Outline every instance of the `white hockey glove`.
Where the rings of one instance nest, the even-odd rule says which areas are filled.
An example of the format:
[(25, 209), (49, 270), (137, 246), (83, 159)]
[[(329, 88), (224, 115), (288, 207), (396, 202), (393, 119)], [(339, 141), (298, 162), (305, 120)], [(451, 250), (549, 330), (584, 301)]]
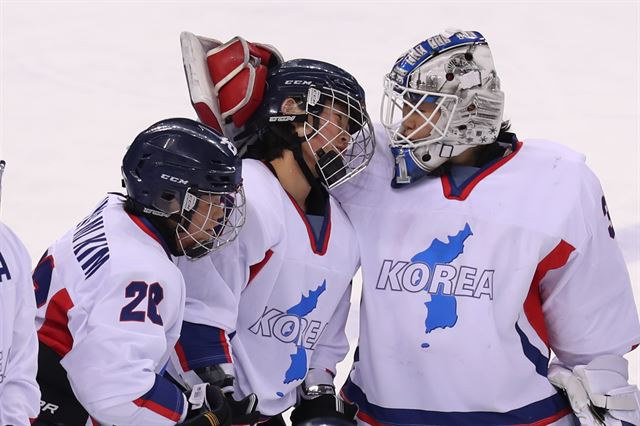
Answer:
[(552, 361), (548, 374), (548, 378), (552, 384), (564, 390), (575, 414), (582, 426), (596, 426), (600, 425), (617, 426), (625, 424), (640, 425), (640, 392), (637, 387), (628, 384), (628, 362), (623, 357), (614, 355), (603, 355), (592, 360), (589, 364), (576, 366), (573, 371), (565, 367), (556, 359)]

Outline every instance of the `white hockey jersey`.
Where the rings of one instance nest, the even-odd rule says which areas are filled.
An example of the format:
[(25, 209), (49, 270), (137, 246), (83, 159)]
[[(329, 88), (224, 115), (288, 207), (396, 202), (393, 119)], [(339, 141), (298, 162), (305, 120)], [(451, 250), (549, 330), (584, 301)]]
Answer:
[[(349, 308), (350, 282), (358, 267), (359, 255), (353, 228), (336, 201), (331, 198), (319, 234), (315, 235), (305, 214), (283, 188), (267, 166), (257, 160), (243, 160), (243, 179), (247, 202), (247, 218), (237, 240), (231, 245), (205, 259), (194, 262), (180, 261), (179, 265), (187, 282), (187, 304), (184, 321), (212, 326), (232, 333), (230, 342), (236, 377), (236, 399), (255, 392), (259, 399), (259, 411), (266, 416), (279, 414), (295, 404), (297, 387), (301, 384), (309, 368), (327, 369), (335, 373), (335, 366), (348, 352), (348, 342), (344, 331)], [(197, 349), (203, 342), (189, 340), (190, 335), (183, 330), (178, 351), (181, 374), (202, 365), (207, 356)], [(224, 342), (222, 352), (227, 351), (227, 356), (210, 357), (210, 363), (224, 363), (232, 359)], [(220, 276), (216, 278), (203, 278), (214, 268)], [(219, 288), (220, 279), (227, 283), (226, 289)]]
[(145, 219), (125, 212), (122, 196), (109, 194), (92, 213), (49, 248), (34, 271), (38, 311), (36, 323), (40, 342), (53, 350), (59, 355), (74, 394), (96, 423), (112, 425), (175, 425), (186, 415), (187, 404), (184, 395), (176, 386), (160, 375), (179, 334), (185, 301), (184, 281), (178, 269), (171, 260), (168, 249), (153, 226)]
[(379, 131), (377, 152), (367, 170), (339, 190), (337, 195), (354, 226), (360, 244), (363, 273), (360, 337), (353, 370), (343, 390), (343, 396), (359, 405), (361, 423), (375, 425), (541, 425), (569, 422), (570, 407), (546, 378), (550, 348), (567, 365), (583, 364), (603, 353), (624, 354), (640, 342), (640, 327), (628, 276), (599, 182), (583, 161), (585, 157), (552, 142), (535, 140), (513, 143), (513, 153), (484, 166), (458, 187), (447, 175), (426, 178), (409, 187), (394, 190), (390, 186), (394, 165), (386, 135)]
[(4, 224), (0, 223), (0, 425), (24, 426), (30, 424), (29, 418), (36, 418), (39, 411), (40, 393), (36, 380), (38, 356), (38, 347), (34, 319), (36, 310), (31, 279), (31, 261), (28, 252), (15, 234)]

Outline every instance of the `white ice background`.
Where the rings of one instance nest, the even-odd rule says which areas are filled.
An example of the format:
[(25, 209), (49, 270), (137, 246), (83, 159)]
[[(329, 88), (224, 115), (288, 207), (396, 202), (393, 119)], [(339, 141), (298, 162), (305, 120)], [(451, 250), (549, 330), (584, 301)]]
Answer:
[[(310, 57), (331, 62), (352, 72), (365, 88), (372, 117), (377, 120), (382, 89), (382, 77), (401, 53), (425, 38), (449, 27), (481, 31), (490, 43), (506, 97), (506, 116), (521, 139), (537, 137), (555, 140), (587, 155), (588, 163), (601, 180), (638, 300), (640, 276), (640, 133), (639, 120), (640, 6), (638, 2), (578, 2), (470, 2), (374, 2), (336, 1), (314, 2), (188, 2), (0, 1), (0, 157), (8, 162), (3, 184), (1, 220), (10, 225), (25, 242), (35, 262), (48, 245), (87, 214), (107, 191), (120, 191), (120, 161), (128, 144), (138, 132), (159, 119), (175, 116), (193, 117), (180, 57), (179, 34), (184, 30), (225, 41), (236, 35), (277, 46), (286, 58)], [(639, 383), (639, 350), (630, 353), (632, 382)], [(355, 302), (349, 324), (350, 341), (355, 342), (358, 306)], [(339, 371), (342, 381), (352, 355)]]

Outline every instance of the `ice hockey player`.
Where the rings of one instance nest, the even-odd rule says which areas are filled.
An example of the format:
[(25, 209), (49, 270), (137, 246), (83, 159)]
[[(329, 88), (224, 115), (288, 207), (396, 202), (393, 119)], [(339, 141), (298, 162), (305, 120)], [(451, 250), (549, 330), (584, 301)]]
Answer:
[[(179, 263), (188, 284), (186, 319), (177, 348), (176, 367), (182, 382), (193, 383), (203, 380), (215, 383), (235, 381), (233, 394), (238, 400), (256, 394), (263, 425), (284, 425), (283, 412), (293, 406), (292, 423), (297, 426), (322, 414), (326, 417), (354, 424), (356, 407), (336, 397), (333, 379), (336, 363), (343, 359), (348, 349), (345, 328), (351, 290), (350, 282), (358, 267), (359, 251), (352, 228), (338, 203), (327, 193), (360, 172), (367, 165), (373, 149), (372, 128), (365, 108), (363, 90), (351, 75), (339, 67), (316, 60), (297, 59), (279, 63), (267, 73), (263, 97), (248, 120), (231, 122), (237, 128), (234, 140), (245, 153), (243, 164), (243, 180), (247, 196), (247, 222), (237, 241), (204, 261)], [(201, 82), (216, 75), (217, 65), (239, 40), (235, 39), (208, 52), (208, 72), (188, 79)], [(201, 278), (213, 268), (228, 285), (226, 294)], [(237, 88), (230, 93), (243, 93), (241, 81), (227, 78)], [(228, 318), (213, 315), (224, 307), (228, 307)], [(205, 69), (185, 60), (186, 70)], [(223, 90), (208, 93), (220, 93), (219, 105), (226, 105)], [(190, 83), (190, 91), (195, 105), (194, 88)]]
[[(449, 31), (426, 39), (401, 56), (386, 76), (381, 118), (384, 129), (379, 135), (376, 154), (366, 170), (336, 193), (354, 226), (362, 250), (363, 286), (359, 343), (353, 370), (343, 390), (344, 397), (359, 406), (359, 422), (371, 425), (574, 425), (576, 415), (584, 425), (640, 424), (637, 388), (627, 384), (627, 363), (622, 356), (640, 342), (640, 327), (627, 270), (618, 246), (603, 192), (596, 176), (586, 167), (584, 156), (558, 144), (542, 140), (519, 141), (503, 120), (504, 97), (486, 39), (477, 31)], [(558, 357), (549, 368), (549, 350)]]
[(36, 323), (40, 345), (38, 380), (42, 390), (43, 408), (36, 425), (203, 425), (230, 425), (230, 411), (220, 389), (210, 386), (199, 387), (186, 395), (162, 373), (180, 333), (185, 301), (184, 281), (171, 256), (198, 258), (234, 239), (243, 221), (244, 205), (241, 184), (241, 164), (234, 146), (213, 129), (189, 119), (167, 119), (154, 124), (136, 137), (124, 156), (122, 170), (126, 195), (110, 194), (82, 221), (53, 244), (42, 257), (33, 274), (38, 311)]
[[(36, 380), (38, 345), (34, 321), (36, 311), (31, 280), (31, 259), (25, 247), (16, 235), (4, 224), (0, 222), (0, 425), (30, 426), (30, 419), (37, 417), (39, 410), (40, 392)], [(4, 161), (0, 161), (0, 178), (4, 167)]]

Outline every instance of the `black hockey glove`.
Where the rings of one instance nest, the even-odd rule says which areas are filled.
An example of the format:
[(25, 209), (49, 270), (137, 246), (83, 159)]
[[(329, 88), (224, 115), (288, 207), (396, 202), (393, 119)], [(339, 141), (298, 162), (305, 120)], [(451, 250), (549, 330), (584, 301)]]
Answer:
[(257, 423), (261, 419), (261, 414), (257, 409), (258, 400), (257, 395), (253, 393), (238, 401), (233, 398), (233, 392), (224, 394), (231, 411), (232, 419), (232, 424), (251, 425)]
[(232, 424), (236, 424), (249, 425), (257, 423), (261, 417), (261, 413), (257, 410), (258, 400), (257, 395), (251, 394), (240, 400), (235, 400), (233, 396), (234, 382), (234, 376), (225, 372), (223, 365), (213, 365), (195, 370), (196, 374), (204, 381), (214, 385), (221, 389), (224, 394), (228, 405), (231, 411)]
[[(290, 418), (293, 426), (324, 424), (332, 424), (331, 419), (336, 420), (335, 424), (346, 425), (353, 425), (357, 424), (355, 419), (358, 409), (356, 405), (345, 401), (336, 396), (332, 386), (326, 385), (321, 385), (325, 390), (317, 396), (313, 396), (306, 391), (299, 404), (293, 411)], [(329, 386), (332, 392), (329, 392)]]
[(219, 387), (207, 384), (201, 384), (195, 386), (188, 395), (189, 408), (185, 422), (181, 423), (182, 425), (195, 426), (230, 426), (232, 423), (232, 418), (231, 409), (223, 393)]

